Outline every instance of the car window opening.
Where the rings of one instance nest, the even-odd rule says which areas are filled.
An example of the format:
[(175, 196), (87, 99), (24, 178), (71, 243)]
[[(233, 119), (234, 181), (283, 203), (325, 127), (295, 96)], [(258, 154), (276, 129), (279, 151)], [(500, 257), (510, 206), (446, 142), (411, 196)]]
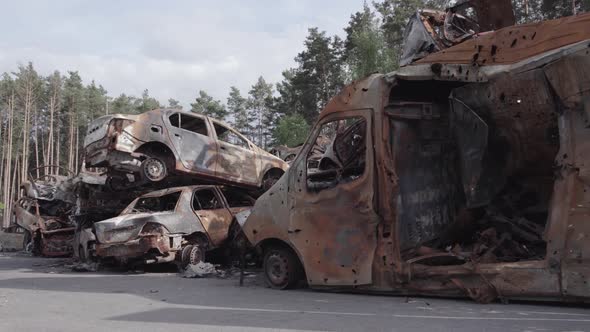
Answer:
[(169, 117), (170, 122), (172, 126), (196, 133), (202, 135), (207, 136), (208, 132), (206, 122), (201, 118), (188, 115), (180, 113), (175, 113)]
[(223, 206), (213, 191), (209, 189), (202, 189), (204, 190), (199, 190), (195, 192), (193, 199), (193, 210), (212, 210), (219, 209), (223, 208)]
[(180, 191), (172, 193), (161, 196), (149, 197), (143, 197), (139, 199), (130, 212), (163, 212), (174, 211), (177, 203), (180, 197), (181, 193)]
[(247, 141), (228, 128), (219, 124), (214, 123), (214, 127), (217, 134), (218, 140), (234, 145), (247, 149), (250, 149)]
[(307, 185), (309, 191), (316, 192), (334, 187), (340, 183), (347, 183), (353, 181), (361, 176), (364, 172), (366, 160), (366, 135), (367, 125), (365, 119), (360, 117), (355, 117), (346, 119), (340, 119), (323, 124), (317, 137), (315, 142), (307, 156)]
[(222, 188), (223, 193), (230, 208), (231, 207), (243, 207), (250, 206), (254, 205), (255, 201), (253, 198), (246, 194), (238, 191), (234, 189)]

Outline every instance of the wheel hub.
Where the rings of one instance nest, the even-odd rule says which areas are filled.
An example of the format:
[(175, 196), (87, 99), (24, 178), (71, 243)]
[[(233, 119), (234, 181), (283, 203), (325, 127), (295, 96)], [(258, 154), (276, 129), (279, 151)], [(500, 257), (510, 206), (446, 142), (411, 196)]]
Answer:
[(267, 274), (274, 284), (281, 284), (285, 282), (288, 277), (287, 260), (279, 255), (274, 255), (268, 258), (268, 267)]
[(163, 162), (157, 159), (147, 159), (144, 166), (146, 176), (147, 176), (149, 180), (156, 181), (161, 180), (165, 173), (165, 166)]

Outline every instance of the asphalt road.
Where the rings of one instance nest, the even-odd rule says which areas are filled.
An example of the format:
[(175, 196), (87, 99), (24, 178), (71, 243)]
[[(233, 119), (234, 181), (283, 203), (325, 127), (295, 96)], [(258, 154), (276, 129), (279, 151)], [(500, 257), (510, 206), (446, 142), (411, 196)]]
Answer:
[(121, 271), (75, 273), (63, 267), (64, 260), (34, 258), (21, 254), (0, 254), (0, 331), (202, 331), (264, 331), (268, 330), (343, 331), (590, 331), (590, 309), (582, 307), (565, 307), (556, 305), (521, 303), (480, 305), (467, 300), (454, 300), (330, 293), (307, 290), (276, 291), (264, 287), (259, 276), (254, 275), (246, 278), (245, 286), (239, 287), (237, 277), (193, 279), (181, 278), (171, 270), (138, 274)]

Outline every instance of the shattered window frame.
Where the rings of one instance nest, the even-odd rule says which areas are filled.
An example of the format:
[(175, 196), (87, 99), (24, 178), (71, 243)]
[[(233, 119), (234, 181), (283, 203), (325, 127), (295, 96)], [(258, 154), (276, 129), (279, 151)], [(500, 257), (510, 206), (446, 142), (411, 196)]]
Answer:
[[(304, 160), (306, 173), (306, 188), (308, 192), (320, 192), (327, 189), (331, 189), (343, 184), (351, 183), (363, 178), (366, 174), (366, 166), (368, 158), (367, 135), (369, 130), (368, 126), (370, 122), (366, 117), (360, 114), (351, 114), (332, 118), (328, 118), (323, 122), (319, 124), (310, 141), (311, 146), (307, 152)], [(357, 153), (362, 153), (363, 157), (358, 158), (359, 163), (362, 164), (362, 170), (351, 174), (349, 171), (356, 167), (351, 167), (351, 157), (349, 156), (346, 161), (340, 160), (342, 150), (337, 148), (338, 145), (337, 138), (347, 137), (342, 134), (349, 135), (349, 131), (359, 124), (364, 124), (361, 140), (363, 144)], [(328, 142), (320, 142), (319, 139), (326, 139), (330, 134), (335, 136)], [(313, 178), (322, 176), (322, 179), (317, 180)], [(336, 125), (332, 128), (327, 127), (335, 123)], [(309, 160), (314, 157), (318, 160)], [(331, 157), (338, 158), (334, 161)], [(330, 147), (332, 151), (327, 151)], [(310, 172), (314, 168), (317, 170)], [(354, 138), (359, 135), (353, 135)], [(321, 170), (324, 167), (328, 169)]]
[[(190, 206), (191, 204), (191, 208), (195, 211), (204, 211), (217, 210), (225, 208), (223, 202), (217, 193), (213, 188), (200, 188), (193, 191)], [(201, 192), (205, 192), (203, 191), (208, 191), (212, 193), (214, 198), (216, 199), (216, 206), (212, 208), (203, 208), (201, 202), (202, 201), (198, 199), (198, 193)], [(195, 205), (195, 201), (199, 204), (199, 208), (197, 209)]]
[[(206, 119), (196, 116), (190, 115), (180, 112), (176, 112), (169, 115), (168, 120), (171, 126), (179, 129), (187, 131), (204, 136), (210, 137), (210, 132), (207, 123)], [(196, 131), (193, 124), (199, 120), (202, 124)], [(190, 126), (183, 126), (183, 123), (187, 122), (189, 121)], [(177, 116), (177, 120), (173, 121), (173, 116)], [(188, 121), (183, 121), (183, 116), (186, 120)], [(204, 128), (204, 132), (202, 131)]]
[[(249, 150), (251, 150), (249, 142), (229, 127), (217, 122), (213, 121), (213, 126), (218, 140), (234, 146)], [(237, 139), (242, 144), (237, 144), (226, 138), (230, 135)], [(218, 127), (224, 128), (224, 131), (220, 133)]]
[[(222, 187), (220, 190), (229, 208), (240, 207), (246, 207), (253, 206), (255, 202), (255, 199), (245, 193), (239, 191), (235, 189), (231, 188)], [(234, 202), (239, 200), (241, 203), (239, 204), (233, 204)], [(238, 200), (232, 199), (239, 196)], [(248, 201), (247, 205), (242, 203)]]
[[(178, 208), (181, 199), (182, 193), (181, 189), (177, 191), (171, 192), (160, 195), (152, 195), (144, 196), (140, 197), (136, 200), (125, 210), (124, 214), (138, 213), (142, 213), (144, 212), (149, 213), (172, 212), (176, 212)], [(165, 208), (160, 210), (156, 210), (152, 209), (146, 210), (147, 209), (138, 210), (138, 206), (143, 200), (154, 199), (160, 200), (163, 198), (167, 198), (171, 196), (177, 196), (176, 201), (173, 209)]]

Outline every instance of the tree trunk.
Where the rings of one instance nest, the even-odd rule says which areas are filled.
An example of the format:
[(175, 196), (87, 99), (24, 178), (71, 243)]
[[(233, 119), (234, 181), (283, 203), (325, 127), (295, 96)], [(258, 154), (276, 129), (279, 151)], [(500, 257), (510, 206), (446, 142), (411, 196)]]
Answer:
[(36, 175), (38, 179), (40, 175), (40, 171), (39, 169), (40, 165), (39, 160), (40, 162), (39, 155), (39, 147), (38, 140), (39, 142), (38, 127), (38, 112), (39, 111), (35, 110), (35, 131), (34, 129), (35, 135), (35, 155)]

